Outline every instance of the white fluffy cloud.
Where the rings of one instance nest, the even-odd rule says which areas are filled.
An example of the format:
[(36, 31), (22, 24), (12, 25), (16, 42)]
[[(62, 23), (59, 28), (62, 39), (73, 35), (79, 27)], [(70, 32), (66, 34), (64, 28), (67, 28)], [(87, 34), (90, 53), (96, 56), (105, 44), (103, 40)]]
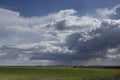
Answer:
[(63, 10), (60, 11), (55, 13), (50, 14), (46, 16), (38, 17), (22, 17), (19, 12), (4, 9), (0, 9), (0, 61), (1, 66), (4, 63), (8, 64), (10, 60), (15, 65), (21, 65), (28, 64), (26, 65), (45, 64), (51, 64), (49, 63), (56, 64), (75, 64), (85, 63), (88, 64), (95, 60), (100, 62), (101, 60), (112, 61), (118, 60), (116, 63), (117, 64), (119, 60), (120, 55), (116, 52), (119, 52), (120, 38), (119, 34), (120, 32), (120, 6), (117, 6), (112, 9), (98, 9), (96, 14), (100, 13), (101, 17), (102, 18), (97, 18), (86, 15), (82, 16), (77, 16), (77, 11), (73, 9)]

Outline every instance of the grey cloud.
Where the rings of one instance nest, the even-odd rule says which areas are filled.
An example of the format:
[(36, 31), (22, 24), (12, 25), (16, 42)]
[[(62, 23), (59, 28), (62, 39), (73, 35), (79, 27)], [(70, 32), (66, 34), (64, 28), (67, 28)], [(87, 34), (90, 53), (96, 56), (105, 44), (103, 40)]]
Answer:
[(66, 29), (65, 22), (65, 20), (61, 21), (56, 23), (58, 24), (53, 25), (55, 26), (57, 30), (62, 30)]
[(16, 60), (19, 56), (20, 52), (19, 49), (13, 48), (11, 48), (5, 45), (4, 45), (0, 47), (0, 55), (1, 53), (0, 58), (0, 63), (2, 61), (3, 62), (11, 60)]
[(52, 22), (46, 25), (46, 27), (50, 28), (48, 27), (53, 28), (56, 30), (61, 30), (59, 31), (64, 30), (67, 28), (66, 25), (66, 21), (64, 20), (63, 20), (56, 22)]
[(78, 65), (79, 64), (81, 64), (83, 62), (87, 61), (90, 56), (86, 56), (77, 54), (72, 54), (66, 53), (62, 54), (64, 53), (43, 53), (37, 52), (35, 53), (31, 53), (32, 55), (30, 59), (33, 60), (44, 60), (55, 61), (54, 65), (55, 64), (64, 64), (62, 65), (70, 64), (68, 65), (74, 64), (75, 61), (79, 61)]
[[(70, 49), (78, 51), (75, 53), (82, 55), (80, 54), (85, 55), (82, 57), (86, 58), (86, 55), (87, 56), (89, 55), (89, 57), (87, 57), (88, 59), (91, 59), (96, 57), (97, 59), (97, 57), (101, 58), (105, 58), (107, 53), (107, 49), (112, 48), (120, 48), (118, 47), (120, 44), (120, 29), (119, 25), (115, 25), (115, 23), (113, 26), (114, 20), (113, 22), (112, 19), (110, 24), (108, 20), (108, 22), (106, 21), (101, 22), (101, 26), (98, 28), (94, 30), (93, 30), (87, 34), (83, 35), (82, 34), (84, 33), (75, 33), (71, 35), (70, 35), (66, 38), (66, 42), (68, 46), (69, 50)], [(86, 36), (87, 35), (91, 37), (91, 38), (85, 41), (84, 40), (84, 36)], [(96, 35), (98, 36), (95, 36)]]
[(118, 5), (110, 16), (110, 18), (114, 19), (118, 19), (116, 20), (120, 19), (120, 4), (119, 7)]

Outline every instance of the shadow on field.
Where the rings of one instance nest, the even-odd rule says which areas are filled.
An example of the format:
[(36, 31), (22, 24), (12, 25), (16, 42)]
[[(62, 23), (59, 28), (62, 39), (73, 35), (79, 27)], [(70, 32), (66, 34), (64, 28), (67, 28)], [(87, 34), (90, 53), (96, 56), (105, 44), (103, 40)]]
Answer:
[[(117, 75), (106, 77), (98, 77), (84, 78), (79, 79), (81, 78), (78, 79), (77, 77), (76, 79), (72, 78), (60, 78), (46, 79), (42, 78), (39, 76), (31, 76), (30, 78), (26, 79), (15, 79), (18, 80), (120, 80), (120, 74), (118, 75), (117, 73)], [(0, 79), (1, 80), (12, 80), (10, 79)], [(14, 78), (13, 80), (15, 80)]]
[(120, 80), (120, 73), (119, 75), (115, 75), (110, 77), (95, 77), (83, 79), (84, 80)]
[[(120, 80), (120, 73), (119, 75), (115, 75), (110, 77), (94, 77), (90, 78), (78, 79), (73, 79), (61, 78), (50, 79), (51, 80)], [(38, 77), (33, 77), (27, 80), (47, 80), (45, 79)], [(48, 80), (49, 80), (49, 79), (48, 79)]]

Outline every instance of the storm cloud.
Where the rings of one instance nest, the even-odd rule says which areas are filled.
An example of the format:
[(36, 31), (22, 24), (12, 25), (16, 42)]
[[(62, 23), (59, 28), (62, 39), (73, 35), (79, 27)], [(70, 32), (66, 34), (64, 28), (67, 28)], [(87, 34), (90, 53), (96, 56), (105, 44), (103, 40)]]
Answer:
[(4, 9), (0, 9), (0, 46), (0, 64), (3, 65), (54, 65), (58, 64), (62, 65), (87, 64), (85, 65), (91, 64), (96, 65), (94, 64), (109, 65), (113, 64), (115, 65), (119, 64), (120, 58), (120, 27), (120, 6), (118, 5), (111, 9), (100, 9), (96, 10), (95, 14), (99, 15), (101, 17), (90, 17), (94, 15), (91, 14), (82, 16), (78, 16), (79, 13), (76, 10), (72, 9), (64, 10), (44, 16), (40, 17), (22, 17), (19, 12)]

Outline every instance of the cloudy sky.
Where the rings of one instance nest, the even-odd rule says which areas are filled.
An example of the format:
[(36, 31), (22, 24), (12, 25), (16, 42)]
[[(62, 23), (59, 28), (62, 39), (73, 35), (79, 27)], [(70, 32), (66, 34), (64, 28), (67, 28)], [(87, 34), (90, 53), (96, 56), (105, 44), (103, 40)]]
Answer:
[(103, 0), (0, 0), (0, 65), (83, 65), (120, 65), (120, 0), (111, 0), (107, 1)]

